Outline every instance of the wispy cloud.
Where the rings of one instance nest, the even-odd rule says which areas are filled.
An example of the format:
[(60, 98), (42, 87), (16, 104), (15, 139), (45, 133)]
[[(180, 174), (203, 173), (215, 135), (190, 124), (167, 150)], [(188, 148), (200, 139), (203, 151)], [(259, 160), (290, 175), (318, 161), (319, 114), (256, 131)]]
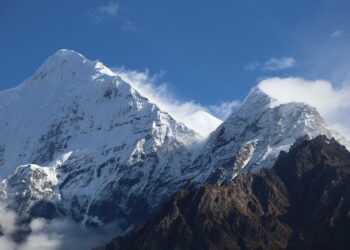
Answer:
[(87, 12), (87, 13), (93, 23), (97, 25), (109, 20), (115, 19), (119, 25), (121, 30), (134, 32), (139, 31), (134, 22), (132, 22), (129, 18), (124, 15), (123, 16), (121, 5), (116, 2), (109, 2), (109, 3), (105, 5), (98, 6), (94, 9)]
[(204, 106), (192, 100), (183, 101), (178, 99), (171, 92), (167, 84), (159, 82), (164, 74), (164, 72), (154, 75), (150, 75), (148, 71), (142, 72), (135, 71), (122, 68), (114, 68), (114, 72), (127, 82), (140, 93), (176, 119), (195, 131), (206, 137), (223, 122), (215, 116), (215, 113), (227, 114), (229, 109), (232, 105), (227, 104), (221, 106), (222, 110), (220, 113), (220, 105), (216, 106)]
[[(115, 234), (116, 225), (108, 225), (104, 227), (93, 229), (82, 229), (81, 225), (68, 219), (62, 218), (49, 221), (39, 218), (33, 219), (28, 225), (19, 223), (20, 219), (15, 212), (8, 210), (0, 210), (0, 226), (1, 230), (0, 239), (0, 249), (5, 250), (34, 250), (39, 249), (54, 250), (77, 249), (94, 249), (99, 246), (108, 243), (112, 239)], [(16, 242), (13, 236), (16, 234), (21, 234), (25, 237), (23, 242)]]
[(267, 61), (265, 62), (263, 66), (263, 70), (281, 70), (291, 68), (295, 66), (296, 62), (296, 60), (292, 57), (285, 57), (281, 58), (271, 58)]
[(208, 106), (209, 111), (221, 119), (224, 120), (232, 113), (240, 107), (242, 103), (239, 101), (235, 100), (233, 101), (229, 101), (218, 103), (220, 104), (212, 105)]
[(262, 63), (260, 62), (255, 62), (247, 65), (246, 68), (248, 70), (254, 70), (273, 71), (277, 71), (286, 69), (294, 67), (296, 64), (296, 60), (292, 57), (285, 57), (279, 58), (271, 57), (270, 59)]
[(98, 13), (102, 15), (109, 16), (111, 16), (112, 17), (117, 15), (118, 14), (119, 6), (117, 3), (109, 3), (109, 4), (102, 6), (100, 6), (97, 10)]
[(335, 87), (331, 82), (324, 80), (316, 80), (312, 81), (301, 78), (271, 78), (263, 80), (259, 84), (259, 86), (262, 90), (282, 103), (295, 102), (301, 102), (306, 103), (316, 108), (325, 119), (334, 127), (350, 140), (350, 119), (348, 114), (350, 113), (350, 102), (348, 101), (350, 98), (350, 86), (349, 84), (339, 87)]
[(333, 31), (331, 35), (331, 38), (335, 39), (340, 38), (344, 35), (344, 31), (340, 29)]
[(257, 62), (252, 62), (254, 63), (251, 63), (245, 66), (245, 69), (248, 70), (255, 70), (261, 67), (261, 63)]
[(126, 31), (130, 31), (135, 32), (140, 30), (136, 27), (135, 23), (131, 22), (129, 19), (124, 17), (123, 20), (122, 24), (121, 29)]
[(99, 6), (94, 10), (88, 12), (88, 14), (92, 19), (93, 21), (98, 23), (103, 21), (107, 19), (113, 18), (118, 16), (119, 12), (119, 4), (115, 2), (111, 2), (105, 5)]

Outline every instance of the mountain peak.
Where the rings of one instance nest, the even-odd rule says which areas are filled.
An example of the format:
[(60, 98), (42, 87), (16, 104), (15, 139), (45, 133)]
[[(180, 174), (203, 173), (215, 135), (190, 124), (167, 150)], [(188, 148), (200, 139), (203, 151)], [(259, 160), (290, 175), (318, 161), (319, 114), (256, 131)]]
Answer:
[(254, 114), (258, 112), (259, 114), (263, 109), (273, 108), (280, 105), (280, 103), (274, 98), (269, 95), (260, 88), (258, 86), (253, 89), (252, 89), (250, 93), (245, 100), (241, 108), (240, 114)]
[[(262, 168), (268, 168), (272, 166), (281, 151), (288, 151), (292, 144), (301, 137), (306, 136), (309, 138), (313, 138), (321, 134), (325, 135), (329, 138), (335, 138), (348, 147), (349, 143), (336, 132), (330, 129), (316, 109), (308, 104), (295, 102), (281, 103), (266, 93), (260, 87), (253, 89), (240, 109), (234, 113), (211, 135), (196, 162), (196, 167), (205, 164), (207, 167), (207, 171), (200, 170), (207, 173), (209, 177), (208, 181), (220, 184), (233, 179), (240, 173), (245, 172), (251, 172), (256, 173)], [(199, 182), (203, 182), (204, 173), (198, 178)]]
[(73, 50), (64, 49), (60, 49), (50, 56), (48, 58), (44, 63), (43, 65), (50, 64), (50, 65), (54, 64), (65, 63), (65, 62), (72, 63), (84, 63), (88, 61), (88, 59), (78, 52), (77, 52)]
[(237, 116), (248, 119), (254, 119), (254, 117), (258, 116), (270, 109), (274, 109), (280, 107), (287, 112), (299, 110), (301, 112), (311, 113), (323, 120), (323, 119), (316, 108), (306, 103), (302, 102), (297, 102), (293, 101), (289, 102), (282, 102), (265, 91), (259, 86), (255, 86), (257, 87), (253, 88), (245, 100), (239, 111), (234, 113), (230, 116), (228, 120), (231, 119), (235, 119)]
[(109, 69), (99, 61), (91, 61), (85, 57), (81, 54), (73, 50), (61, 49), (56, 52), (47, 58), (43, 64), (39, 68), (34, 75), (30, 80), (28, 84), (33, 85), (41, 86), (46, 85), (59, 84), (60, 86), (67, 85), (76, 85), (75, 86), (79, 83), (86, 85), (87, 82), (89, 82), (97, 77), (115, 77), (116, 75)]
[(74, 50), (68, 49), (60, 49), (56, 51), (53, 55), (64, 56), (76, 56), (85, 58), (82, 54)]
[(265, 170), (255, 175), (248, 174), (239, 176), (231, 183), (219, 187), (210, 185), (202, 186), (197, 189), (183, 189), (177, 192), (169, 202), (151, 219), (133, 230), (126, 236), (118, 238), (103, 249), (208, 249), (212, 246), (217, 249), (347, 249), (349, 245), (349, 240), (345, 232), (349, 231), (350, 227), (348, 211), (350, 206), (350, 197), (347, 193), (350, 187), (349, 178), (350, 154), (343, 146), (323, 136), (310, 141), (304, 141), (288, 153), (281, 154), (273, 169)]
[(199, 135), (174, 119), (167, 113), (161, 110), (119, 77), (98, 61), (91, 61), (75, 51), (59, 50), (47, 59), (34, 76), (26, 80), (20, 87), (2, 93), (0, 101), (0, 176), (6, 185), (0, 186), (0, 203), (10, 205), (18, 212), (42, 211), (36, 208), (37, 201), (47, 201), (51, 211), (58, 210), (84, 225), (98, 225), (111, 222), (124, 216), (125, 220), (120, 221), (120, 229), (125, 231), (133, 222), (145, 217), (181, 186), (185, 185), (189, 177), (183, 177), (182, 172), (189, 167), (192, 155), (189, 145), (196, 143)]
[(101, 73), (106, 74), (111, 76), (115, 76), (116, 74), (114, 73), (107, 67), (101, 62), (97, 60), (92, 61), (86, 58), (85, 56), (78, 52), (73, 50), (65, 49), (61, 49), (57, 51), (47, 59), (43, 65), (49, 64), (53, 64), (57, 65), (62, 64), (67, 64), (71, 66), (74, 65), (85, 64), (93, 68), (97, 71)]

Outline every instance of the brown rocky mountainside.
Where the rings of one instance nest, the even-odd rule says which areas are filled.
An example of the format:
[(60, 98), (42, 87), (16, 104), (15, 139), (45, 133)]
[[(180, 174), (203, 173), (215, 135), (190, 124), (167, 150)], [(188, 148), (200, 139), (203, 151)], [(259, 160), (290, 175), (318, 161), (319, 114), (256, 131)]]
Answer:
[(289, 153), (282, 152), (272, 169), (266, 169), (255, 175), (250, 174), (240, 175), (230, 183), (222, 186), (205, 186), (195, 190), (181, 190), (163, 207), (159, 213), (146, 223), (138, 227), (124, 238), (119, 238), (101, 249), (152, 249), (156, 250), (165, 249), (261, 249), (350, 249), (350, 153), (341, 145), (334, 140), (329, 140), (325, 137), (320, 136), (310, 141), (303, 141), (292, 147)]

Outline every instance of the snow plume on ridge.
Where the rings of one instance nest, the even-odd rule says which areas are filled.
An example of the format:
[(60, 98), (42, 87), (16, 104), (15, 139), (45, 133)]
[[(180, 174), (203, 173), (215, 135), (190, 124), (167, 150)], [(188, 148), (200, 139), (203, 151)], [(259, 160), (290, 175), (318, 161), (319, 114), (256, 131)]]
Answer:
[[(148, 71), (142, 72), (125, 70), (126, 69), (114, 69), (114, 72), (135, 88), (135, 89), (152, 102), (157, 104), (160, 108), (166, 111), (177, 120), (183, 123), (188, 127), (199, 133), (203, 136), (206, 137), (220, 125), (223, 122), (210, 113), (214, 113), (219, 110), (214, 110), (212, 107), (219, 109), (219, 106), (214, 106), (206, 107), (193, 101), (180, 101), (173, 96), (165, 83), (158, 85), (156, 84), (162, 75), (158, 75), (150, 76)], [(228, 109), (233, 107), (227, 104), (221, 107), (227, 109), (221, 113), (228, 113)], [(220, 112), (216, 113), (220, 115)]]
[(232, 101), (222, 102), (216, 105), (211, 105), (209, 106), (209, 110), (211, 111), (223, 120), (226, 120), (232, 112), (238, 110), (238, 108), (243, 104), (239, 101), (236, 100)]
[(350, 85), (344, 85), (336, 88), (331, 82), (323, 80), (308, 80), (301, 78), (292, 77), (286, 78), (277, 78), (269, 78), (261, 81), (258, 85), (260, 89), (272, 97), (276, 99), (281, 103), (296, 102), (301, 102), (306, 103), (316, 108), (329, 124), (341, 133), (348, 139), (350, 139), (350, 119), (349, 115), (350, 111)]
[[(115, 232), (112, 225), (105, 227), (107, 228), (91, 229), (92, 230), (83, 229), (76, 223), (70, 220), (64, 218), (48, 221), (44, 219), (33, 219), (28, 226), (20, 225), (16, 224), (17, 218), (18, 220), (16, 213), (9, 211), (0, 211), (0, 250), (35, 250), (39, 249), (52, 250), (81, 249), (92, 249), (96, 247), (108, 243), (113, 237)], [(19, 243), (13, 240), (13, 234), (19, 231), (23, 231), (30, 232), (24, 241)]]

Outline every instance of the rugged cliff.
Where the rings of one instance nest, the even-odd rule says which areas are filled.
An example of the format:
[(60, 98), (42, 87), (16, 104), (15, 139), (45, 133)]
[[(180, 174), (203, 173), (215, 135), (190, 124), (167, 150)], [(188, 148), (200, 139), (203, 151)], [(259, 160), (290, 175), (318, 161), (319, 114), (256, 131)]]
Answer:
[(350, 153), (341, 145), (334, 140), (329, 140), (324, 136), (320, 136), (310, 141), (303, 141), (293, 146), (289, 153), (281, 152), (277, 161), (272, 169), (265, 169), (257, 174), (242, 174), (226, 185), (218, 186), (207, 185), (195, 190), (182, 189), (162, 209), (153, 219), (138, 227), (126, 237), (117, 239), (103, 249), (260, 249), (350, 249), (350, 239), (347, 235), (350, 229)]

